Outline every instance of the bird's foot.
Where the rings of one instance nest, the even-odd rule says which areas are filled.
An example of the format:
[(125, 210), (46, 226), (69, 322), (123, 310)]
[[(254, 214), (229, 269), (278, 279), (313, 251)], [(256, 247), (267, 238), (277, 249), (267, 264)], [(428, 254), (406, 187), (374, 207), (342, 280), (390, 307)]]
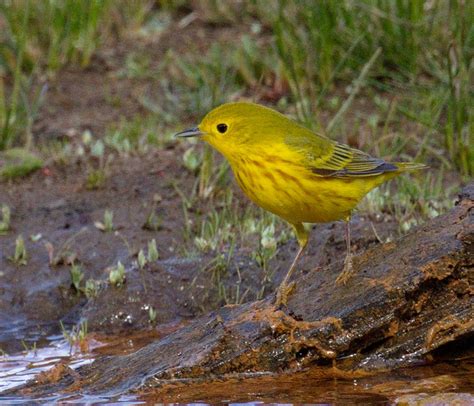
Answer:
[(352, 275), (354, 271), (353, 268), (352, 259), (352, 255), (347, 255), (344, 262), (344, 267), (342, 271), (336, 279), (336, 284), (338, 285), (342, 284), (345, 285)]
[(288, 298), (291, 294), (295, 288), (296, 285), (295, 282), (291, 282), (290, 284), (282, 283), (279, 287), (277, 291), (276, 296), (275, 307), (278, 308), (282, 307), (287, 305)]

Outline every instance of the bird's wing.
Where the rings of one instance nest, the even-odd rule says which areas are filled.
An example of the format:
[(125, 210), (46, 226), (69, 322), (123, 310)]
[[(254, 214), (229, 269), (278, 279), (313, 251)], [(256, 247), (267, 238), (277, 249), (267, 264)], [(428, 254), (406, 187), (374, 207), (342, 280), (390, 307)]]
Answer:
[(383, 159), (375, 158), (361, 151), (311, 133), (304, 136), (294, 137), (286, 137), (285, 142), (292, 149), (299, 152), (302, 158), (304, 165), (315, 174), (324, 177), (336, 177), (340, 178), (373, 176), (387, 172), (392, 172), (398, 169), (395, 165), (384, 161)]

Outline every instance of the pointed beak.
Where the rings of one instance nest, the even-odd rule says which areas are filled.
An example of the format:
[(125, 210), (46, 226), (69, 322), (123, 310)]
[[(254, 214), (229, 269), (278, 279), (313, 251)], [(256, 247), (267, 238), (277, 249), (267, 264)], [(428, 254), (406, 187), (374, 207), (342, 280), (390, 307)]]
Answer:
[(203, 134), (199, 129), (198, 127), (194, 127), (194, 128), (187, 129), (176, 134), (175, 133), (175, 137), (194, 137), (203, 135)]

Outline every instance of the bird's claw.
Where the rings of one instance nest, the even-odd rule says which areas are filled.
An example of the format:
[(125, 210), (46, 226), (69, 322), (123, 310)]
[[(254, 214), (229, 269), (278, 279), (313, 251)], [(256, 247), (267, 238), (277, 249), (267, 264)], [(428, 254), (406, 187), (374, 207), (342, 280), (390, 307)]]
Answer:
[(296, 285), (294, 281), (289, 284), (281, 284), (278, 289), (276, 295), (275, 307), (278, 308), (282, 307), (287, 305), (288, 298), (291, 294), (295, 288)]
[(352, 255), (348, 255), (345, 260), (344, 263), (344, 267), (342, 271), (336, 279), (336, 285), (340, 285), (341, 284), (345, 285), (352, 275), (353, 273)]

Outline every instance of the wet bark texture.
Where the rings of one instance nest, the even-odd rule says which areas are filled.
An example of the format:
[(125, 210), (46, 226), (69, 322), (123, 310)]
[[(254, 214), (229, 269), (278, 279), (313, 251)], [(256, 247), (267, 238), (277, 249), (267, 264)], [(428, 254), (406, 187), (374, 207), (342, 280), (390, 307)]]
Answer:
[(184, 328), (129, 355), (103, 358), (75, 372), (66, 373), (60, 382), (26, 390), (36, 392), (63, 390), (110, 394), (134, 390), (146, 391), (170, 382), (210, 379), (226, 375), (299, 370), (308, 366), (335, 366), (332, 370), (347, 373), (380, 370), (409, 365), (422, 359), (439, 347), (457, 340), (469, 342), (466, 337), (474, 333), (474, 210), (474, 184), (464, 189), (457, 204), (450, 212), (419, 227), (398, 241), (377, 246), (354, 258), (355, 275), (344, 285), (336, 285), (335, 280), (341, 270), (342, 262), (296, 277), (297, 287), (289, 300), (287, 308), (275, 309), (273, 295), (263, 300), (239, 306), (227, 306), (196, 320)]

